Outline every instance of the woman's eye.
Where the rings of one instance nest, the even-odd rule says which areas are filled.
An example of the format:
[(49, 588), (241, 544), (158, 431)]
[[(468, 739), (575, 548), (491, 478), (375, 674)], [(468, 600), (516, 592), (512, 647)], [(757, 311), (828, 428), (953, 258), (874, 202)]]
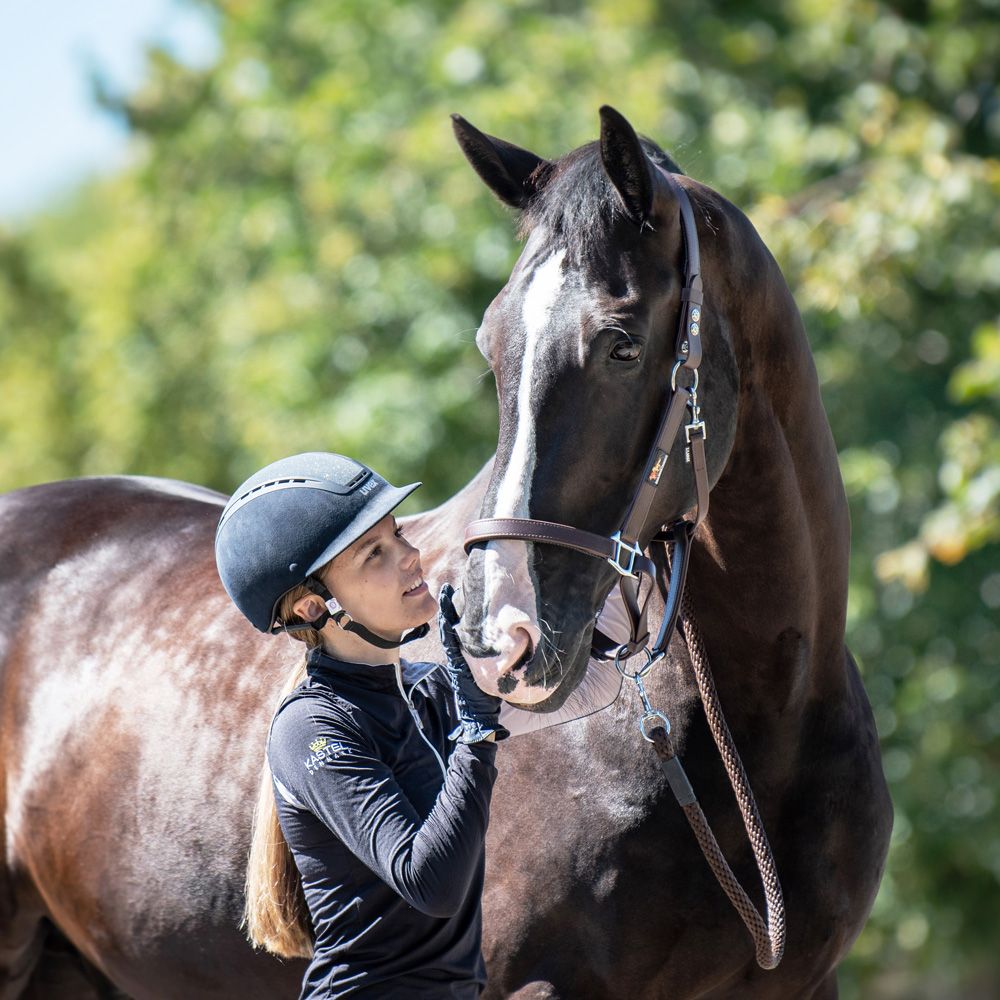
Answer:
[(634, 341), (629, 340), (627, 341), (618, 341), (612, 348), (611, 353), (611, 357), (615, 360), (628, 362), (637, 360), (641, 353), (641, 345)]
[(374, 546), (366, 558), (366, 561), (369, 561), (378, 556), (381, 552), (380, 546)]

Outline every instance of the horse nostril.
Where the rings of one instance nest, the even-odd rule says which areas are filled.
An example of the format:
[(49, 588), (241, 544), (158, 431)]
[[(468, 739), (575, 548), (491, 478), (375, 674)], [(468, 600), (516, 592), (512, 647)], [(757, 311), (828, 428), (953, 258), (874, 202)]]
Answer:
[(526, 628), (513, 628), (511, 634), (513, 645), (506, 658), (507, 662), (502, 671), (503, 675), (508, 675), (521, 669), (532, 657), (534, 649), (531, 633)]
[(528, 629), (520, 627), (514, 627), (508, 634), (511, 641), (509, 647), (506, 651), (501, 662), (497, 680), (498, 689), (501, 695), (511, 694), (518, 686), (521, 681), (517, 675), (533, 657), (535, 647), (532, 634)]

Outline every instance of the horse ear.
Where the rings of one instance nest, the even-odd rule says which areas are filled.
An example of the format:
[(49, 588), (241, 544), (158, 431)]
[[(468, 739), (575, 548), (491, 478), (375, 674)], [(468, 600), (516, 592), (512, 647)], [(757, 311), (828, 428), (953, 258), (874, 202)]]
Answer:
[(600, 108), (601, 127), (600, 146), (603, 168), (622, 199), (626, 212), (633, 221), (641, 225), (649, 218), (652, 209), (654, 186), (648, 161), (637, 135), (628, 121), (612, 107), (605, 105)]
[(481, 132), (458, 114), (452, 114), (454, 134), (466, 158), (483, 181), (501, 201), (512, 207), (523, 209), (540, 187), (542, 179), (548, 171), (538, 171), (539, 166), (548, 166), (548, 161), (527, 150)]

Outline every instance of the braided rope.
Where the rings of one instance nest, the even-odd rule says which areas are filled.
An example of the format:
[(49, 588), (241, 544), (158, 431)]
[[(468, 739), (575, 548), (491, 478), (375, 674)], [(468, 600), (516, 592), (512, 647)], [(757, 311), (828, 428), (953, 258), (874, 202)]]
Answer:
[(722, 711), (702, 638), (693, 617), (689, 600), (686, 594), (682, 603), (682, 626), (697, 684), (712, 736), (719, 751), (739, 807), (764, 888), (766, 921), (745, 892), (725, 858), (701, 808), (690, 789), (669, 735), (661, 726), (649, 733), (657, 753), (664, 765), (674, 791), (678, 793), (678, 771), (689, 794), (678, 794), (678, 800), (711, 870), (752, 936), (755, 944), (757, 963), (764, 969), (773, 969), (780, 963), (784, 951), (786, 931), (783, 896), (772, 853), (745, 770)]

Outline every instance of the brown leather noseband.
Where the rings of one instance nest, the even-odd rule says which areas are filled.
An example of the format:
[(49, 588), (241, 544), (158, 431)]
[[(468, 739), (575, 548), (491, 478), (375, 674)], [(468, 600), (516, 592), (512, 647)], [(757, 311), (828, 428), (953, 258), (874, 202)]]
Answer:
[[(656, 438), (650, 450), (643, 475), (619, 530), (607, 537), (567, 525), (528, 518), (493, 518), (476, 520), (467, 527), (463, 544), (467, 553), (475, 544), (500, 539), (515, 539), (564, 547), (607, 560), (620, 575), (619, 586), (630, 623), (630, 639), (618, 645), (595, 629), (593, 655), (619, 663), (647, 647), (649, 636), (645, 620), (648, 597), (639, 603), (640, 574), (656, 577), (656, 567), (643, 550), (642, 539), (675, 543), (671, 576), (663, 621), (654, 647), (646, 652), (650, 663), (663, 656), (678, 614), (687, 566), (691, 536), (708, 512), (709, 491), (705, 449), (706, 428), (698, 401), (698, 369), (702, 359), (701, 329), (704, 318), (699, 245), (692, 206), (688, 194), (672, 174), (657, 166), (676, 198), (679, 206), (685, 259), (673, 369)], [(648, 537), (647, 523), (669, 456), (687, 410), (690, 418), (685, 425), (686, 459), (693, 467), (697, 501), (693, 519), (680, 518)], [(678, 385), (678, 376), (684, 368), (690, 373), (690, 385)]]

